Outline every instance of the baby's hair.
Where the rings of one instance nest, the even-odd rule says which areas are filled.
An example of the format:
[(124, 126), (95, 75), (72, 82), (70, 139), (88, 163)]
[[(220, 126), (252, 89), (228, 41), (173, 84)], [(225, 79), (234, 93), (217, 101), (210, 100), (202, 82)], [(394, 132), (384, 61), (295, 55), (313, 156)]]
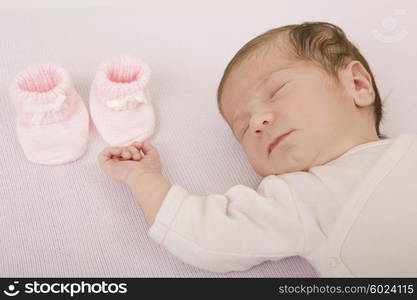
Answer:
[(308, 60), (316, 63), (320, 66), (334, 79), (339, 83), (338, 71), (347, 65), (350, 61), (355, 60), (359, 61), (366, 69), (371, 76), (372, 84), (375, 93), (374, 106), (375, 127), (379, 138), (386, 138), (386, 136), (380, 133), (379, 127), (383, 116), (383, 110), (381, 98), (372, 72), (367, 61), (361, 54), (357, 48), (348, 39), (342, 29), (335, 25), (325, 22), (305, 22), (301, 24), (293, 24), (275, 28), (268, 31), (254, 38), (245, 44), (235, 55), (226, 67), (217, 91), (217, 102), (220, 113), (224, 117), (220, 107), (222, 91), (225, 83), (232, 69), (241, 62), (255, 52), (255, 51), (270, 45), (277, 41), (281, 33), (288, 33), (288, 38), (293, 51), (297, 59)]

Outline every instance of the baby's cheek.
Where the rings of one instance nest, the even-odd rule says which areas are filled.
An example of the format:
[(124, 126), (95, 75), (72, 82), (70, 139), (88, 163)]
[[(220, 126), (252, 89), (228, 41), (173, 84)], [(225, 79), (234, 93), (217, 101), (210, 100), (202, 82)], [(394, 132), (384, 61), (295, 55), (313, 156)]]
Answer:
[(286, 172), (292, 172), (308, 170), (309, 168), (309, 163), (315, 155), (314, 156), (314, 152), (313, 148), (310, 149), (306, 147), (288, 147), (288, 148), (285, 155), (287, 164), (287, 168)]
[(255, 170), (258, 171), (265, 168), (265, 167), (268, 163), (268, 160), (264, 153), (263, 153), (258, 149), (255, 147), (253, 148), (246, 148), (245, 150), (247, 159)]

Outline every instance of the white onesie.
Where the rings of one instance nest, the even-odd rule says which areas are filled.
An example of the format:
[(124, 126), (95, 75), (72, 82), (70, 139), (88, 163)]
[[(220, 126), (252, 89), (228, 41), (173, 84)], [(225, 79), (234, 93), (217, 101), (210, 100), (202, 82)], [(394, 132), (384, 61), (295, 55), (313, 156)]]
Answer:
[(184, 262), (206, 270), (217, 272), (242, 271), (268, 260), (277, 260), (290, 256), (298, 255), (307, 259), (323, 277), (417, 277), (417, 134), (401, 134), (399, 136), (358, 145), (327, 164), (311, 168), (308, 172), (302, 171), (264, 177), (256, 191), (244, 185), (233, 186), (225, 194), (193, 195), (180, 186), (173, 183), (149, 231), (150, 237)]

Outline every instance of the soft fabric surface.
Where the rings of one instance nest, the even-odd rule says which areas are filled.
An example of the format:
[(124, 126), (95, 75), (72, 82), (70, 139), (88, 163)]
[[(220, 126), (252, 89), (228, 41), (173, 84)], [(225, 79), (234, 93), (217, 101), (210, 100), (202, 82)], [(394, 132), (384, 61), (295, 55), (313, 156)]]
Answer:
[[(148, 226), (128, 187), (105, 176), (97, 164), (97, 155), (106, 145), (92, 123), (90, 129), (87, 150), (78, 161), (62, 166), (43, 166), (31, 163), (26, 159), (18, 141), (15, 126), (16, 113), (7, 90), (17, 72), (29, 64), (42, 61), (60, 62), (70, 73), (77, 89), (87, 106), (90, 88), (98, 64), (111, 55), (128, 54), (137, 55), (149, 64), (152, 74), (149, 84), (156, 115), (155, 133), (150, 140), (159, 150), (165, 174), (170, 181), (180, 184), (191, 192), (200, 194), (223, 193), (233, 185), (243, 184), (256, 189), (261, 179), (249, 166), (242, 149), (217, 111), (215, 94), (218, 83), (227, 63), (241, 46), (255, 36), (277, 26), (315, 20), (329, 21), (341, 26), (361, 50), (373, 69), (385, 104), (386, 113), (382, 132), (390, 136), (404, 131), (417, 132), (416, 109), (414, 89), (417, 76), (416, 55), (416, 5), (414, 1), (363, 1), (354, 8), (350, 2), (320, 1), (270, 1), (209, 1), (190, 3), (171, 1), (166, 4), (147, 2), (134, 8), (115, 8), (12, 12), (0, 14), (0, 101), (2, 108), (0, 115), (1, 152), (0, 163), (0, 276), (22, 277), (29, 276), (188, 277), (315, 277), (318, 273), (305, 261), (294, 256), (278, 262), (266, 262), (247, 271), (222, 274), (206, 272), (184, 264), (147, 237)], [(402, 31), (403, 38), (390, 43), (379, 38), (375, 31), (388, 36)]]

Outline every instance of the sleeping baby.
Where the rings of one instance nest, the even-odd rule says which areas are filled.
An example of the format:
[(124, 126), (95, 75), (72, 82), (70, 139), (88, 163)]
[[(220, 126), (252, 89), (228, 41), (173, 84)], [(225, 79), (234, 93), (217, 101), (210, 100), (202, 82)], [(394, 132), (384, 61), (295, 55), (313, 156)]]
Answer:
[(107, 147), (98, 156), (99, 163), (106, 174), (116, 180), (127, 184), (140, 205), (150, 229), (149, 236), (185, 263), (214, 272), (242, 271), (267, 261), (275, 261), (292, 256), (302, 256), (313, 265), (322, 277), (417, 277), (417, 200), (417, 186), (414, 182), (417, 174), (417, 134), (402, 134), (393, 138), (382, 136), (379, 128), (383, 113), (381, 99), (371, 70), (366, 60), (338, 26), (323, 22), (306, 22), (272, 29), (246, 43), (230, 61), (219, 84), (217, 99), (220, 113), (243, 148), (251, 166), (263, 178), (257, 190), (241, 185), (232, 186), (225, 194), (197, 195), (191, 193), (178, 184), (172, 184), (161, 174), (161, 164), (157, 149), (148, 141), (136, 142), (126, 147)]

